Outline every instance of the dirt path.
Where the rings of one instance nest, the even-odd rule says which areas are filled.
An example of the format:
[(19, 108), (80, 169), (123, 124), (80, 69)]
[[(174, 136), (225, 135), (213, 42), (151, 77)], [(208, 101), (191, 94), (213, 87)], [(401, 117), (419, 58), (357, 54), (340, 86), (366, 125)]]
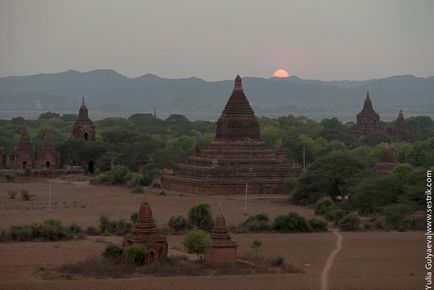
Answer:
[(336, 244), (335, 248), (330, 254), (327, 259), (323, 269), (320, 276), (320, 289), (323, 290), (329, 290), (329, 285), (328, 280), (329, 272), (332, 266), (337, 255), (342, 248), (342, 246), (343, 236), (337, 231), (333, 229), (332, 231), (333, 233), (336, 237)]

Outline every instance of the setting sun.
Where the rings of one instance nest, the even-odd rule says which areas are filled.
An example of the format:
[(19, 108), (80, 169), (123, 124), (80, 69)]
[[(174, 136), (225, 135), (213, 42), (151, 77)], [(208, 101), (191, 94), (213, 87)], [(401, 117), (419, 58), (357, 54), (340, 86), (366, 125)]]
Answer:
[(273, 74), (273, 77), (281, 78), (285, 78), (289, 77), (289, 75), (287, 71), (282, 69), (278, 69), (280, 70), (276, 70)]

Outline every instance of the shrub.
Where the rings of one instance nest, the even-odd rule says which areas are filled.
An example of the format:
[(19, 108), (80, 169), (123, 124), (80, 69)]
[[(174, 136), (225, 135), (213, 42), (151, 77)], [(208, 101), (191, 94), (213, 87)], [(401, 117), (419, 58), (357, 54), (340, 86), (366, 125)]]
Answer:
[(383, 210), (386, 226), (391, 229), (395, 229), (401, 231), (409, 228), (409, 224), (408, 220), (405, 219), (406, 216), (410, 214), (414, 211), (414, 207), (412, 205), (406, 204), (393, 204), (395, 205), (390, 205), (385, 207)]
[(131, 191), (131, 193), (136, 194), (144, 193), (144, 188), (142, 186), (138, 185), (136, 185)]
[(276, 257), (276, 258), (272, 260), (272, 263), (271, 261), (272, 266), (276, 267), (280, 267), (284, 265), (284, 258), (285, 257), (280, 256)]
[(26, 176), (30, 176), (32, 172), (31, 168), (27, 166), (24, 168), (24, 175)]
[(114, 244), (110, 244), (106, 246), (104, 252), (103, 251), (103, 256), (106, 258), (113, 259), (117, 259), (121, 257), (122, 255), (123, 249), (119, 246)]
[(240, 228), (241, 227), (249, 231), (258, 232), (262, 231), (266, 231), (270, 229), (269, 220), (268, 216), (264, 213), (260, 213), (258, 214), (253, 216), (249, 216), (244, 222), (240, 224)]
[(327, 231), (328, 227), (328, 226), (327, 222), (324, 221), (316, 218), (312, 218), (307, 221), (308, 227), (310, 230), (311, 231)]
[(306, 223), (305, 219), (301, 216), (296, 213), (291, 212), (287, 215), (283, 215), (277, 216), (274, 220), (273, 228), (278, 231), (281, 232), (306, 232), (309, 230)]
[(142, 178), (142, 185), (145, 186), (149, 186), (151, 185), (153, 181), (153, 177), (149, 173), (145, 173)]
[(128, 262), (138, 264), (143, 264), (146, 256), (147, 254), (147, 250), (144, 245), (140, 244), (135, 244), (126, 248), (126, 258)]
[(168, 227), (172, 229), (176, 232), (182, 231), (188, 228), (188, 221), (184, 216), (178, 215), (176, 216), (171, 216), (168, 222)]
[(31, 196), (29, 192), (30, 191), (25, 190), (21, 190), (21, 199), (25, 201), (27, 201), (31, 200)]
[(68, 232), (73, 234), (77, 234), (82, 232), (82, 227), (77, 224), (73, 222), (69, 225), (69, 226), (67, 230), (68, 230)]
[(5, 175), (6, 181), (9, 182), (14, 182), (16, 180), (16, 176), (15, 173), (11, 172), (7, 172)]
[(109, 220), (108, 217), (104, 216), (100, 216), (99, 222), (100, 222), (99, 224), (100, 230), (102, 233), (107, 232), (109, 224)]
[(314, 206), (315, 212), (315, 213), (320, 215), (324, 215), (333, 210), (336, 209), (336, 205), (335, 204), (331, 198), (327, 196), (324, 196), (317, 201)]
[(190, 229), (197, 227), (197, 228), (208, 231), (212, 229), (213, 225), (213, 222), (211, 214), (210, 206), (211, 205), (207, 204), (202, 203), (204, 204), (199, 204), (194, 207), (190, 209), (188, 216), (189, 226)]
[(344, 217), (339, 221), (339, 224), (340, 230), (345, 231), (354, 231), (359, 230), (360, 222), (360, 220), (356, 213), (351, 213)]
[(26, 225), (25, 224), (21, 225), (14, 225), (10, 227), (9, 233), (12, 240), (19, 241), (30, 241), (33, 239), (32, 236), (32, 228), (30, 225)]
[(8, 192), (10, 200), (11, 199), (15, 199), (16, 195), (17, 195), (17, 191), (8, 190), (7, 192)]
[(86, 229), (86, 234), (91, 235), (97, 235), (99, 233), (96, 227), (94, 226), (88, 226)]
[(7, 234), (5, 230), (1, 229), (0, 230), (0, 242), (7, 240)]
[(133, 212), (130, 217), (130, 221), (134, 223), (135, 222), (138, 220), (139, 216), (138, 212)]
[(263, 243), (261, 240), (253, 240), (251, 246), (251, 247), (255, 252), (255, 256), (257, 256), (260, 248), (261, 248), (261, 247)]
[(202, 260), (203, 256), (209, 249), (211, 245), (211, 243), (209, 235), (206, 231), (199, 229), (192, 229), (194, 230), (189, 230), (186, 234), (184, 241), (184, 245), (187, 249), (188, 253), (198, 254), (197, 255), (200, 260)]
[(137, 173), (129, 172), (125, 178), (125, 182), (128, 187), (142, 187), (143, 183), (143, 176)]
[(369, 231), (373, 229), (374, 228), (374, 224), (371, 222), (367, 222), (363, 224), (363, 230)]
[(168, 194), (164, 191), (160, 191), (158, 195), (161, 196), (165, 196)]

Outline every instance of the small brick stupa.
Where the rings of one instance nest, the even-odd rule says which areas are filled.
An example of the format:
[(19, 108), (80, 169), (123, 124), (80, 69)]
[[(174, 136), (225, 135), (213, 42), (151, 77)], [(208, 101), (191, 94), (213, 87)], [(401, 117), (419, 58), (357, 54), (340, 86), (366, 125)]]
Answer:
[(51, 135), (49, 131), (47, 130), (44, 137), (44, 143), (39, 153), (39, 161), (40, 163), (39, 168), (50, 169), (54, 169), (58, 168), (59, 164), (58, 158), (58, 154), (56, 151), (51, 139)]
[(18, 169), (33, 168), (33, 162), (35, 158), (34, 153), (33, 145), (26, 127), (23, 127), (20, 134), (21, 134), (19, 142), (15, 149), (13, 153), (13, 169)]
[(210, 235), (211, 239), (211, 247), (209, 251), (205, 257), (205, 262), (214, 264), (217, 263), (221, 263), (235, 261), (237, 258), (237, 244), (231, 240), (231, 236), (227, 230), (224, 216), (220, 213), (216, 217), (214, 229), (212, 231)]
[(350, 129), (350, 133), (356, 136), (361, 136), (370, 134), (374, 133), (378, 133), (385, 132), (385, 127), (381, 121), (378, 113), (374, 109), (369, 94), (368, 90), (364, 103), (363, 109), (357, 116), (356, 124)]
[(192, 156), (187, 159), (185, 163), (178, 164), (173, 174), (163, 174), (161, 180), (162, 188), (175, 191), (208, 194), (244, 194), (247, 188), (249, 194), (278, 193), (289, 193), (289, 188), (287, 184), (289, 179), (299, 176), (301, 172), (301, 168), (292, 168), (288, 160), (277, 155), (265, 145), (261, 138), (259, 123), (244, 93), (241, 78), (237, 75), (233, 91), (217, 123), (216, 137), (207, 148), (196, 148)]
[(394, 127), (391, 130), (390, 134), (396, 138), (403, 141), (407, 142), (411, 142), (413, 141), (413, 137), (411, 133), (406, 126), (406, 122), (401, 109), (396, 120)]
[(398, 164), (397, 159), (397, 152), (395, 148), (391, 146), (388, 146), (385, 150), (383, 154), (379, 163), (377, 163), (376, 168), (376, 172), (379, 174), (383, 175), (387, 174), (392, 171), (394, 167)]
[(81, 139), (87, 141), (95, 141), (96, 139), (96, 128), (92, 121), (89, 117), (88, 114), (88, 110), (85, 104), (84, 98), (83, 96), (81, 105), (79, 111), (79, 116), (74, 124), (72, 131), (72, 138), (75, 139)]
[(134, 244), (140, 244), (144, 245), (147, 251), (147, 255), (145, 258), (144, 263), (153, 263), (165, 260), (167, 258), (168, 250), (168, 245), (166, 237), (162, 236), (159, 229), (156, 226), (152, 217), (152, 211), (150, 206), (145, 197), (144, 198), (140, 207), (139, 215), (138, 220), (134, 223), (133, 227), (129, 233), (124, 237), (123, 244), (124, 248)]

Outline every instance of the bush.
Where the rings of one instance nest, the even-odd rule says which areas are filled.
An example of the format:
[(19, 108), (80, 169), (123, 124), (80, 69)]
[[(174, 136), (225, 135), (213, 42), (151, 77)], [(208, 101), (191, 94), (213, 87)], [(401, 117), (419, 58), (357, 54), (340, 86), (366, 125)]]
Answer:
[(137, 173), (130, 172), (125, 178), (125, 182), (128, 187), (142, 187), (143, 183), (143, 176)]
[(138, 185), (134, 187), (131, 191), (131, 193), (136, 194), (144, 193), (144, 188), (142, 186)]
[(126, 251), (125, 256), (128, 262), (138, 264), (143, 264), (146, 256), (147, 254), (147, 250), (144, 245), (140, 244), (135, 244), (126, 248)]
[(208, 231), (212, 229), (213, 225), (213, 222), (211, 214), (210, 206), (211, 205), (207, 204), (202, 203), (204, 204), (199, 204), (194, 207), (190, 209), (188, 216), (189, 226), (190, 229), (197, 227), (197, 228)]
[(135, 222), (138, 220), (139, 216), (138, 212), (133, 212), (130, 217), (130, 221), (134, 223)]
[(15, 173), (11, 172), (7, 172), (5, 175), (6, 181), (9, 182), (14, 182), (16, 180), (16, 176)]
[(69, 226), (67, 230), (68, 230), (68, 232), (73, 234), (77, 234), (82, 232), (82, 227), (77, 224), (73, 222), (69, 225)]
[(29, 192), (30, 191), (25, 190), (21, 190), (21, 199), (25, 201), (27, 201), (31, 200), (31, 196)]
[(336, 205), (330, 197), (326, 196), (324, 196), (317, 201), (314, 206), (315, 212), (315, 214), (324, 215), (328, 214), (327, 213), (332, 211), (336, 209)]
[(99, 233), (96, 227), (94, 226), (88, 226), (86, 229), (86, 234), (91, 235), (95, 235), (99, 234)]
[(408, 229), (410, 226), (409, 222), (405, 219), (407, 215), (410, 215), (414, 210), (414, 206), (407, 204), (393, 204), (395, 205), (390, 205), (385, 207), (383, 210), (385, 221), (387, 228), (391, 229), (400, 230), (400, 231)]
[(269, 220), (268, 216), (264, 213), (260, 213), (258, 214), (253, 216), (249, 216), (244, 222), (240, 224), (240, 227), (245, 229), (249, 231), (258, 232), (270, 230)]
[(257, 256), (260, 248), (261, 248), (261, 247), (263, 243), (261, 240), (253, 240), (251, 246), (251, 247), (255, 252), (255, 256)]
[(291, 212), (287, 215), (283, 215), (277, 216), (274, 220), (273, 228), (278, 231), (281, 232), (306, 232), (309, 230), (304, 217), (301, 216), (296, 213)]
[(148, 173), (145, 173), (142, 178), (142, 185), (145, 186), (149, 186), (151, 185), (153, 181), (153, 177)]
[(276, 257), (276, 258), (272, 260), (272, 263), (271, 261), (272, 266), (276, 267), (280, 267), (284, 265), (284, 258), (285, 257), (280, 256)]
[(43, 240), (54, 241), (68, 239), (72, 237), (68, 232), (63, 226), (59, 220), (50, 219), (44, 221), (41, 223), (34, 223), (30, 225), (22, 224), (24, 225), (15, 225), (10, 228), (9, 234), (12, 240), (21, 241)]
[(167, 196), (167, 193), (164, 191), (160, 191), (158, 195), (161, 196)]
[(312, 218), (307, 221), (308, 227), (310, 230), (311, 231), (327, 231), (328, 227), (328, 226), (327, 222), (324, 221), (316, 218)]
[(211, 245), (211, 241), (209, 235), (206, 231), (199, 229), (192, 229), (194, 230), (189, 230), (186, 234), (184, 241), (184, 245), (187, 249), (188, 253), (198, 254), (198, 258), (202, 260), (203, 256), (209, 249)]
[(32, 228), (30, 225), (26, 225), (25, 224), (21, 225), (14, 225), (10, 227), (9, 234), (12, 240), (19, 241), (29, 241), (33, 240), (32, 235)]
[(374, 226), (375, 225), (371, 222), (367, 222), (363, 224), (363, 230), (369, 231), (373, 230)]
[(103, 256), (106, 258), (113, 259), (117, 259), (121, 257), (122, 255), (123, 249), (119, 246), (114, 244), (110, 244), (106, 246), (104, 252), (103, 251)]
[(7, 192), (8, 192), (10, 200), (11, 199), (15, 199), (16, 195), (17, 195), (17, 191), (8, 190)]
[(357, 214), (353, 213), (351, 213), (344, 217), (339, 221), (339, 224), (340, 230), (345, 231), (355, 231), (359, 230), (360, 222), (360, 220)]
[(99, 223), (100, 221), (99, 226), (100, 230), (102, 233), (107, 232), (109, 224), (109, 220), (108, 217), (104, 216), (100, 216)]
[(176, 232), (182, 231), (187, 229), (188, 225), (188, 220), (183, 216), (178, 215), (176, 216), (171, 216), (168, 222), (168, 227), (175, 231)]
[(32, 172), (31, 168), (27, 166), (24, 168), (24, 175), (26, 176), (30, 176)]

